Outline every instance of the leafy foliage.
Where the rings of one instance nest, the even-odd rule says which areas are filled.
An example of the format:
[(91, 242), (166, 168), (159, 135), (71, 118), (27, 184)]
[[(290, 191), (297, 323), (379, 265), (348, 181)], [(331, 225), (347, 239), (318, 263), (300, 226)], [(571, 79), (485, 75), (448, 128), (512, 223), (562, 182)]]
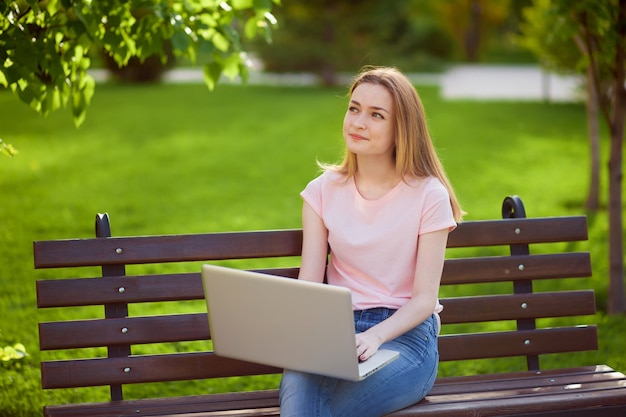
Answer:
[(450, 55), (452, 48), (451, 40), (431, 14), (427, 13), (422, 1), (404, 1), (400, 2), (319, 0), (315, 2), (303, 0), (292, 0), (284, 5), (277, 13), (279, 23), (273, 45), (260, 44), (256, 46), (268, 70), (280, 72), (312, 72), (321, 76), (325, 84), (334, 84), (338, 82), (336, 72), (355, 72), (364, 64), (395, 65), (406, 71), (424, 70), (427, 64), (433, 66), (437, 62), (442, 64)]
[[(592, 30), (589, 35), (593, 37), (592, 46), (603, 52), (594, 56), (605, 61), (609, 60), (615, 53), (614, 49), (616, 42), (612, 38), (616, 35), (608, 30), (610, 26), (610, 2), (600, 3), (581, 1), (575, 4), (550, 0), (535, 0), (531, 6), (524, 9), (524, 20), (520, 25), (521, 33), (515, 40), (522, 46), (533, 52), (548, 69), (565, 73), (577, 72), (585, 75), (589, 62), (589, 56), (582, 37), (584, 30)], [(605, 69), (609, 63), (605, 62), (599, 66), (603, 71), (601, 77), (604, 82), (609, 75)], [(588, 27), (583, 27), (583, 20)]]
[(17, 150), (10, 144), (4, 143), (2, 139), (0, 139), (0, 154), (2, 154), (6, 156), (11, 157), (17, 154)]
[(185, 56), (193, 62), (200, 51), (211, 58), (204, 70), (206, 85), (212, 89), (221, 75), (247, 77), (247, 59), (241, 47), (241, 35), (252, 38), (260, 34), (270, 41), (270, 29), (275, 20), (270, 10), (280, 0), (192, 0), (180, 1), (158, 0), (117, 0), (103, 1), (81, 0), (17, 0), (0, 3), (0, 84), (11, 89), (21, 100), (43, 115), (69, 104), (76, 124), (80, 125), (84, 120), (89, 103), (94, 93), (95, 83), (87, 71), (91, 64), (90, 54), (101, 49), (113, 58), (119, 66), (124, 66), (132, 56), (142, 61), (151, 56), (158, 56), (164, 61), (167, 57), (163, 43), (170, 42), (175, 55)]
[(27, 355), (26, 349), (24, 345), (20, 343), (17, 343), (13, 345), (5, 346), (4, 348), (0, 347), (0, 362), (5, 368), (11, 365), (15, 366), (16, 360), (24, 359)]

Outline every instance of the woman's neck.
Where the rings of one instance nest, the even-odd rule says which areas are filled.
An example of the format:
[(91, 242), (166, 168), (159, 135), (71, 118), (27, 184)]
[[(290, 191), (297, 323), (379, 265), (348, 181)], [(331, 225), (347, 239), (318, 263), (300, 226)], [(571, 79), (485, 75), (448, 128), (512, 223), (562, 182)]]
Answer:
[(374, 161), (363, 158), (359, 158), (355, 175), (355, 183), (358, 191), (364, 199), (375, 200), (385, 195), (395, 187), (401, 181), (401, 177), (397, 174), (394, 163), (383, 163), (379, 160)]

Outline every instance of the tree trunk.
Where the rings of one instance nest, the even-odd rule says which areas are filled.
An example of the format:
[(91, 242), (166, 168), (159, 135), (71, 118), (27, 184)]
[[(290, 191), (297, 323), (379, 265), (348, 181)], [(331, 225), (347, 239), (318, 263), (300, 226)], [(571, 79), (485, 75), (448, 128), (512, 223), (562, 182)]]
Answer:
[[(588, 133), (590, 148), (590, 179), (588, 195), (585, 206), (588, 211), (597, 211), (600, 207), (600, 171), (599, 126), (598, 122), (600, 102), (600, 98), (592, 62), (587, 67), (586, 73), (587, 89), (587, 95), (586, 106)], [(583, 24), (581, 30), (585, 37), (587, 43), (578, 35), (573, 36), (574, 41), (583, 56), (585, 56), (591, 61), (593, 55), (587, 45), (592, 43), (589, 40), (589, 32)]]
[[(609, 202), (608, 206), (609, 220), (609, 273), (610, 277), (609, 298), (609, 314), (621, 314), (626, 312), (624, 288), (624, 266), (622, 200), (622, 154), (625, 110), (624, 112), (624, 98), (615, 103), (611, 131), (611, 152), (609, 164)], [(622, 87), (625, 79), (622, 77)], [(619, 95), (624, 96), (623, 92)]]
[[(327, 51), (332, 51), (332, 46), (336, 39), (335, 27), (337, 23), (334, 18), (336, 11), (336, 5), (331, 5), (324, 9), (324, 14), (322, 39), (322, 43)], [(334, 86), (338, 84), (338, 79), (334, 64), (334, 60), (332, 56), (328, 55), (321, 59), (319, 71), (319, 75), (324, 86), (329, 87)]]
[(464, 37), (464, 42), (466, 58), (469, 62), (475, 62), (478, 60), (480, 47), (480, 36), (481, 22), (482, 8), (480, 0), (473, 0), (470, 5), (470, 15), (469, 24)]
[(623, 314), (626, 310), (624, 288), (624, 264), (622, 206), (622, 171), (624, 131), (624, 119), (626, 113), (625, 66), (625, 55), (624, 48), (626, 44), (626, 0), (619, 0), (619, 8), (617, 22), (615, 22), (617, 29), (617, 41), (614, 65), (615, 75), (613, 89), (615, 97), (609, 123), (611, 139), (611, 148), (609, 166), (609, 252), (609, 272), (610, 276), (609, 301), (609, 314)]
[(588, 96), (586, 102), (588, 133), (590, 148), (590, 180), (587, 200), (584, 207), (589, 211), (596, 212), (600, 207), (600, 199), (599, 195), (600, 185), (600, 154), (599, 135), (598, 112), (598, 97), (593, 80), (592, 70), (588, 67), (587, 74), (587, 82)]

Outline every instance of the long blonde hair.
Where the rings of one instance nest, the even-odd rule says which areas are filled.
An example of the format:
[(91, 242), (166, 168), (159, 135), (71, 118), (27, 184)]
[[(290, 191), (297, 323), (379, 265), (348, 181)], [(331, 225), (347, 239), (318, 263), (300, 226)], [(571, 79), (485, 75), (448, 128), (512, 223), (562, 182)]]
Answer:
[[(394, 104), (394, 114), (395, 160), (396, 170), (401, 178), (412, 177), (417, 178), (434, 177), (438, 178), (448, 191), (455, 221), (460, 221), (464, 213), (459, 203), (436, 152), (428, 130), (424, 109), (418, 94), (411, 82), (405, 75), (395, 68), (391, 67), (365, 67), (355, 78), (349, 90), (349, 97), (359, 85), (366, 83), (376, 84), (385, 87), (391, 94)], [(346, 148), (343, 161), (336, 165), (319, 164), (323, 169), (337, 172), (349, 177), (354, 176), (357, 170), (357, 156)]]

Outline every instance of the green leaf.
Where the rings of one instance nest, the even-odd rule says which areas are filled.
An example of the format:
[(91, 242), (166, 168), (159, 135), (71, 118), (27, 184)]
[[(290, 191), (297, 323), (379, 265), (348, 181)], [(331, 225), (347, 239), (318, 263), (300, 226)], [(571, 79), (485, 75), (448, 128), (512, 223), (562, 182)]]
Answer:
[(220, 63), (214, 61), (208, 64), (205, 64), (203, 69), (204, 77), (205, 82), (209, 89), (212, 90), (216, 87), (215, 86), (219, 80), (222, 71), (222, 67)]
[(243, 84), (247, 84), (249, 77), (249, 69), (247, 65), (246, 65), (244, 61), (243, 60), (239, 67), (239, 75), (241, 78)]
[(27, 355), (25, 347), (20, 342), (12, 346), (7, 346), (3, 348), (0, 348), (0, 360), (7, 362), (7, 361), (24, 358)]
[(86, 110), (93, 96), (95, 88), (95, 82), (91, 76), (84, 71), (81, 71), (76, 74), (76, 78), (72, 82), (72, 90), (71, 94), (72, 98), (71, 107), (75, 125), (78, 127), (83, 123), (86, 117)]
[(0, 139), (0, 153), (11, 158), (19, 152), (10, 144), (8, 144), (4, 143), (2, 139)]
[(251, 39), (255, 37), (257, 33), (257, 28), (258, 26), (257, 21), (255, 18), (251, 18), (246, 21), (244, 28), (244, 32), (247, 38)]
[(185, 32), (181, 30), (176, 30), (171, 39), (172, 43), (172, 47), (176, 50), (183, 52), (187, 51), (190, 46), (190, 41), (189, 37)]
[(231, 3), (233, 8), (239, 10), (251, 8), (253, 7), (253, 0), (232, 0)]
[(240, 72), (240, 66), (242, 65), (242, 61), (241, 57), (237, 54), (232, 54), (225, 59), (223, 63), (223, 71), (224, 75), (228, 76), (231, 80), (238, 76)]
[(240, 38), (239, 34), (235, 28), (230, 25), (227, 25), (222, 27), (224, 34), (227, 38), (227, 39), (232, 45), (233, 49), (239, 49), (240, 45)]
[(215, 32), (211, 40), (217, 49), (223, 52), (227, 52), (230, 46), (228, 39), (219, 32)]

